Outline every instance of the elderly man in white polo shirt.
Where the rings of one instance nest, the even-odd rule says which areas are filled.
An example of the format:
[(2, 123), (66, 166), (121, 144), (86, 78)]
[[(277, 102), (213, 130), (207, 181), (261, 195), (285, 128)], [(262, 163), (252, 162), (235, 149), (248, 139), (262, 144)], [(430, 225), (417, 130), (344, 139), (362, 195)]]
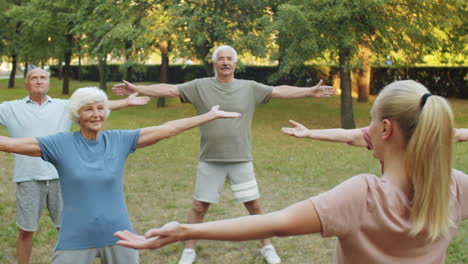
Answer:
[[(62, 202), (57, 170), (49, 163), (44, 161), (39, 157), (32, 157), (15, 154), (14, 180), (16, 184), (17, 216), (17, 224), (19, 228), (19, 234), (17, 242), (17, 260), (19, 264), (29, 263), (32, 250), (32, 239), (40, 218), (43, 208), (47, 207), (56, 228), (60, 228), (62, 209)], [(28, 73), (26, 79), (26, 86), (30, 95), (22, 99), (0, 103), (0, 125), (6, 127), (11, 137), (37, 137), (70, 130), (72, 123), (67, 112), (68, 100), (52, 98), (47, 95), (49, 88), (49, 75), (44, 69), (36, 68)], [(109, 109), (116, 110), (133, 105), (144, 105), (149, 101), (149, 97), (137, 97), (135, 93), (126, 99), (109, 101)]]

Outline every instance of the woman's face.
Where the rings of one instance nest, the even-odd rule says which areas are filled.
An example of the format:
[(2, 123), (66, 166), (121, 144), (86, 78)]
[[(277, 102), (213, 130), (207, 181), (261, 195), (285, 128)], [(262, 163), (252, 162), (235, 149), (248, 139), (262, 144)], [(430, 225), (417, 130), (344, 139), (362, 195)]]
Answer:
[(98, 102), (94, 103), (88, 104), (82, 107), (79, 111), (79, 124), (81, 129), (84, 129), (89, 131), (98, 132), (102, 129), (106, 115), (106, 112), (104, 102)]

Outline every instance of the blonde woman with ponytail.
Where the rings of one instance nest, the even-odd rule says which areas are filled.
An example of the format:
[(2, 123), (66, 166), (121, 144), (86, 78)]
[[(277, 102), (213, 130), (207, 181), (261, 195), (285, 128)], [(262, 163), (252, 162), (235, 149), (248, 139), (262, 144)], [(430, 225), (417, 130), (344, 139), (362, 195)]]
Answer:
[(357, 175), (328, 191), (273, 213), (197, 224), (180, 224), (172, 221), (161, 228), (149, 230), (143, 237), (126, 231), (117, 232), (116, 236), (121, 239), (117, 244), (138, 249), (155, 249), (177, 241), (192, 239), (227, 240), (235, 241), (259, 239), (277, 236), (286, 236), (319, 233), (324, 237), (338, 237), (334, 263), (444, 263), (447, 248), (462, 220), (468, 219), (468, 176), (461, 172), (452, 169), (453, 157), (454, 129), (452, 109), (444, 98), (431, 94), (424, 86), (414, 81), (396, 81), (385, 87), (377, 97), (371, 111), (372, 120), (369, 129), (369, 134), (373, 144), (373, 156), (385, 163), (382, 177), (366, 174)]

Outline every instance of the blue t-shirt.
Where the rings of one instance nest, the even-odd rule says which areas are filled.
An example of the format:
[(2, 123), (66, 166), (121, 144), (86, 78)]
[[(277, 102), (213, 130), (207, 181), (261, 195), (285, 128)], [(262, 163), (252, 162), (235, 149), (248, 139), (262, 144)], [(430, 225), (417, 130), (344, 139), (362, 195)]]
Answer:
[(140, 135), (140, 130), (111, 130), (100, 132), (97, 140), (89, 140), (81, 136), (81, 132), (65, 132), (43, 137), (38, 137), (43, 159), (53, 164), (59, 173), (63, 200), (63, 207), (62, 224), (55, 250), (68, 250), (92, 248), (114, 245), (118, 239), (112, 235), (119, 230), (133, 230), (129, 218), (123, 191), (123, 177), (126, 160), (129, 154), (134, 152)]

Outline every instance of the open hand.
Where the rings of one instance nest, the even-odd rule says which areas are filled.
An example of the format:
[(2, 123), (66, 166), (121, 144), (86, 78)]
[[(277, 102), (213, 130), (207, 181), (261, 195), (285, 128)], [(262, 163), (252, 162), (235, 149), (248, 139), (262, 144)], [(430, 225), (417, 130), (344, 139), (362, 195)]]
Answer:
[(142, 96), (138, 97), (138, 93), (133, 93), (129, 95), (127, 99), (128, 101), (128, 105), (131, 106), (145, 105), (146, 104), (150, 101), (150, 98), (147, 96)]
[(219, 109), (219, 105), (216, 105), (212, 107), (210, 111), (211, 112), (218, 118), (236, 118), (241, 116), (241, 114), (237, 112), (228, 112), (220, 110)]
[(292, 125), (295, 127), (289, 128), (282, 128), (281, 131), (286, 134), (292, 136), (298, 137), (300, 137), (298, 138), (307, 137), (308, 129), (303, 125), (299, 123), (292, 120), (287, 121)]
[(325, 85), (321, 85), (323, 84), (323, 80), (320, 80), (318, 84), (311, 88), (311, 92), (313, 97), (329, 97), (335, 94), (335, 90), (334, 87)]
[(118, 95), (122, 95), (126, 96), (134, 93), (137, 92), (137, 88), (136, 85), (133, 84), (124, 80), (123, 79), (123, 83), (116, 84), (112, 87), (112, 91), (116, 94)]

